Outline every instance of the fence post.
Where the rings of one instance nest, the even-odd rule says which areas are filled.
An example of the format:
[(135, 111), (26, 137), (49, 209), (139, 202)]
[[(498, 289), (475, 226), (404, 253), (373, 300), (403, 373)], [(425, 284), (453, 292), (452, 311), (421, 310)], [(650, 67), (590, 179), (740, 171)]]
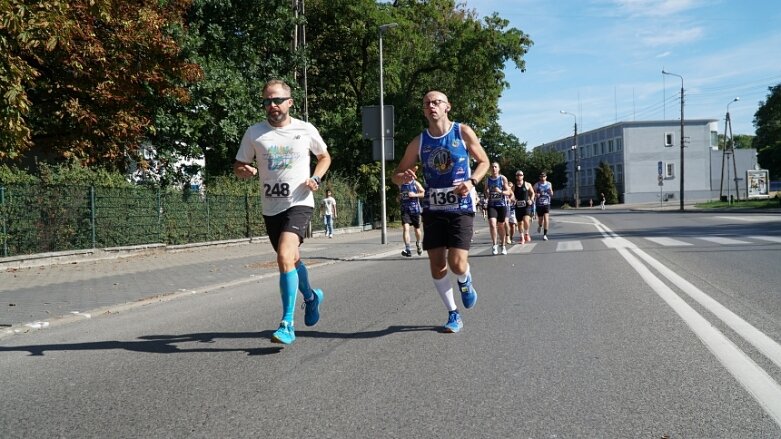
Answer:
[(356, 225), (362, 228), (363, 229), (364, 222), (363, 221), (363, 202), (360, 198), (357, 201), (357, 207), (356, 211), (357, 215), (357, 220), (356, 218), (357, 223)]
[(249, 195), (245, 190), (245, 196), (244, 194), (245, 202), (245, 235), (247, 238), (251, 238), (250, 214)]
[(3, 251), (3, 257), (8, 257), (8, 248), (7, 241), (8, 243), (7, 230), (7, 216), (5, 213), (5, 187), (0, 185), (0, 212), (2, 212), (2, 229)]
[(158, 242), (163, 244), (162, 237), (163, 232), (162, 219), (162, 215), (161, 192), (159, 186), (158, 188), (155, 188), (156, 196), (157, 223), (158, 225)]
[(207, 223), (206, 228), (207, 228), (206, 233), (207, 233), (206, 240), (209, 241), (211, 240), (210, 225), (210, 199), (207, 192), (204, 189), (204, 196), (206, 207), (206, 219)]
[(91, 229), (91, 240), (93, 250), (96, 246), (96, 219), (95, 221), (96, 216), (95, 212), (96, 208), (95, 197), (95, 187), (90, 185), (90, 207)]

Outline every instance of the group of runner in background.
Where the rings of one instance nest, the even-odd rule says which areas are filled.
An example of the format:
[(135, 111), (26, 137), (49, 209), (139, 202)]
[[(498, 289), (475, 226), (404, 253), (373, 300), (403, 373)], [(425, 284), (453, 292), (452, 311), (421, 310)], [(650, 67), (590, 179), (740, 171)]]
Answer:
[[(493, 162), (484, 184), (484, 191), (480, 193), (477, 205), (477, 211), (488, 223), (492, 246), (492, 255), (507, 254), (507, 246), (515, 243), (524, 244), (532, 241), (531, 230), (533, 221), (538, 221), (537, 233), (542, 233), (542, 239), (548, 241), (550, 203), (553, 193), (552, 183), (548, 182), (546, 173), (541, 173), (538, 182), (533, 185), (525, 180), (523, 171), (519, 170), (515, 172), (516, 182), (511, 182), (500, 173), (500, 164)], [(412, 257), (410, 229), (415, 231), (417, 255), (422, 253), (420, 245), (421, 240), (420, 201), (424, 193), (422, 185), (415, 180), (399, 186), (402, 218), (404, 249), (401, 254), (406, 257)]]

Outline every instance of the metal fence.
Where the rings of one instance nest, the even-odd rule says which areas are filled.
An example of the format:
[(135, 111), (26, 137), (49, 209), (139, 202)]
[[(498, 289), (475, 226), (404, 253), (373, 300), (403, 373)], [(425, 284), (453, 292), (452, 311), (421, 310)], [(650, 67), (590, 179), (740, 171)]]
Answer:
[[(128, 246), (159, 243), (178, 244), (247, 238), (266, 235), (259, 195), (227, 195), (143, 187), (119, 188), (72, 186), (15, 185), (0, 187), (0, 241), (2, 245), (0, 256), (6, 257), (48, 252)], [(345, 196), (339, 203), (336, 227), (356, 226), (363, 215), (364, 203)], [(315, 210), (311, 230), (318, 231), (324, 229), (324, 224), (319, 220), (319, 209)], [(315, 202), (318, 207), (323, 195), (317, 193)]]

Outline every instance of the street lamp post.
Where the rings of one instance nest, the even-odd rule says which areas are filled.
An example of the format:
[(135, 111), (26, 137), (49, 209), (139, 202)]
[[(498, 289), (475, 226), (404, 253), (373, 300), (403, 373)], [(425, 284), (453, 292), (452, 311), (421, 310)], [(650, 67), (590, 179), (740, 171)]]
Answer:
[(573, 117), (574, 123), (574, 130), (572, 150), (573, 150), (575, 158), (574, 159), (575, 181), (575, 207), (579, 208), (580, 201), (579, 184), (579, 173), (580, 169), (579, 160), (579, 154), (577, 142), (577, 118), (575, 114), (562, 110), (560, 110), (560, 113), (570, 115)]
[(383, 66), (383, 35), (389, 28), (397, 26), (397, 23), (390, 23), (379, 26), (379, 76), (380, 98), (379, 110), (380, 120), (380, 142), (381, 164), (381, 199), (382, 223), (381, 244), (387, 244), (386, 186), (385, 151), (385, 134), (384, 101)]
[(684, 83), (683, 77), (680, 75), (662, 70), (662, 75), (669, 75), (679, 77), (681, 80), (680, 101), (681, 105), (680, 116), (680, 130), (681, 132), (680, 141), (680, 210), (684, 211), (684, 144), (685, 140), (684, 131)]

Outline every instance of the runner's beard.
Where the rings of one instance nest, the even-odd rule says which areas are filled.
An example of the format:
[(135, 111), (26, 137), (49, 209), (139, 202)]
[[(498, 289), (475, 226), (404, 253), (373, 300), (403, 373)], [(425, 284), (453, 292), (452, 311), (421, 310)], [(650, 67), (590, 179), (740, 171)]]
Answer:
[(277, 124), (282, 122), (286, 119), (287, 115), (287, 113), (280, 111), (276, 111), (274, 112), (268, 112), (267, 115), (267, 120), (273, 124)]

